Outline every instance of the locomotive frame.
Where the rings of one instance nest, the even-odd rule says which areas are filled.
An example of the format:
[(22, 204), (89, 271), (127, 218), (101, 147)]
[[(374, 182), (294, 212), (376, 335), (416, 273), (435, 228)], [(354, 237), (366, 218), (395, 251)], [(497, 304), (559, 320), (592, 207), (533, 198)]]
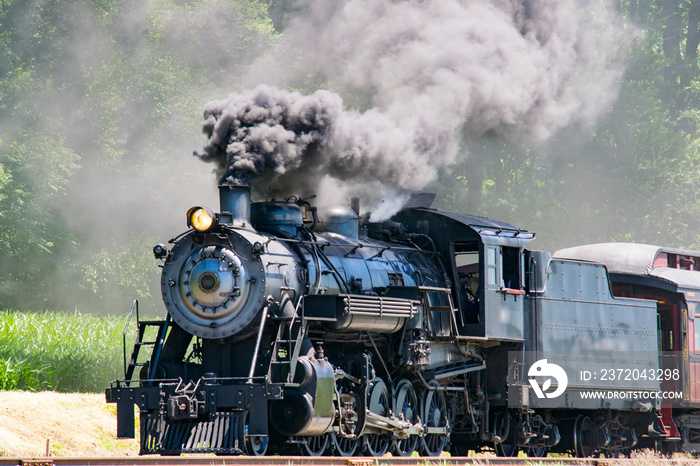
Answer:
[[(578, 456), (618, 455), (638, 446), (660, 446), (667, 450), (693, 447), (700, 422), (688, 383), (695, 366), (688, 363), (687, 305), (680, 304), (679, 290), (700, 290), (700, 281), (672, 288), (673, 278), (652, 279), (637, 270), (633, 281), (622, 269), (609, 274), (604, 260), (616, 257), (614, 248), (601, 256), (564, 250), (554, 255), (526, 249), (534, 234), (508, 224), (480, 217), (443, 212), (418, 204), (405, 208), (388, 221), (374, 224), (351, 208), (337, 208), (321, 220), (307, 200), (251, 202), (247, 186), (221, 186), (221, 213), (198, 207), (188, 211), (189, 230), (153, 251), (163, 263), (162, 292), (168, 315), (161, 321), (138, 321), (139, 333), (124, 375), (106, 390), (107, 401), (117, 404), (118, 437), (135, 437), (134, 404), (140, 411), (141, 454), (173, 455), (182, 453), (342, 455), (438, 455), (445, 450), (460, 456), (470, 450), (493, 449), (498, 455), (546, 455), (549, 451), (570, 452)], [(570, 380), (567, 385), (555, 377), (539, 387), (535, 370), (547, 366), (547, 358), (568, 374), (594, 373), (596, 367), (659, 370), (678, 368), (678, 380), (609, 383), (600, 379)], [(637, 393), (640, 398), (584, 399), (580, 393), (612, 389)], [(670, 318), (676, 332), (672, 355), (663, 344), (664, 319), (657, 321), (657, 315)], [(673, 404), (652, 397), (661, 390), (678, 390), (689, 395)], [(683, 257), (700, 259), (700, 253), (675, 252)], [(676, 307), (662, 311), (659, 303), (672, 301)], [(566, 395), (550, 397), (552, 387)], [(144, 357), (140, 349), (151, 346), (152, 352)]]

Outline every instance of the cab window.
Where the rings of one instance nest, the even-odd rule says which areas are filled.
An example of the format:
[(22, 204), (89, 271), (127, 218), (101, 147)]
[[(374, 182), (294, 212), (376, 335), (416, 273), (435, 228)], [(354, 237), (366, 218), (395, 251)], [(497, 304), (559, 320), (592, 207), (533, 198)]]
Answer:
[(506, 288), (515, 289), (521, 289), (521, 273), (522, 265), (520, 248), (508, 247), (501, 247), (502, 259), (502, 286)]

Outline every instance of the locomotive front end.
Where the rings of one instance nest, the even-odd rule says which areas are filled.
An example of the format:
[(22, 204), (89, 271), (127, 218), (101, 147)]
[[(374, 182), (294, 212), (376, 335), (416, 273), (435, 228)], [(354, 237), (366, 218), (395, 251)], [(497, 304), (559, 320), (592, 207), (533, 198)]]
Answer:
[[(208, 208), (194, 207), (188, 211), (188, 224), (193, 230), (178, 240), (169, 252), (160, 254), (164, 260), (161, 284), (163, 300), (173, 320), (184, 330), (198, 337), (208, 339), (218, 339), (230, 337), (244, 339), (256, 331), (256, 319), (265, 305), (266, 297), (272, 295), (277, 298), (283, 288), (296, 288), (296, 264), (286, 248), (277, 244), (272, 244), (250, 226), (250, 191), (247, 186), (220, 186), (221, 213), (213, 214)], [(273, 267), (275, 273), (266, 273), (266, 267)], [(163, 251), (164, 246), (158, 245), (155, 250)]]
[[(163, 321), (138, 321), (137, 340), (123, 380), (114, 381), (106, 393), (107, 400), (117, 404), (119, 437), (135, 437), (134, 403), (140, 411), (141, 454), (219, 453), (264, 455), (271, 444), (274, 452), (299, 452), (316, 455), (332, 450), (343, 456), (361, 450), (372, 456), (381, 456), (400, 440), (399, 454), (410, 454), (418, 447), (435, 456), (445, 447), (450, 431), (441, 397), (432, 396), (435, 387), (414, 373), (429, 367), (428, 328), (457, 328), (446, 279), (436, 246), (419, 234), (382, 229), (376, 237), (367, 236), (357, 209), (336, 207), (320, 216), (310, 202), (293, 196), (284, 201), (272, 199), (252, 203), (249, 186), (220, 186), (220, 213), (198, 205), (187, 212), (188, 231), (154, 248), (154, 256), (162, 262), (161, 291), (167, 314)], [(452, 341), (434, 347), (433, 357), (458, 365), (461, 354)], [(145, 344), (154, 346), (148, 360), (138, 354)], [(156, 338), (144, 337), (146, 327), (156, 327)], [(434, 314), (440, 325), (426, 326)], [(427, 251), (414, 244), (422, 239)]]

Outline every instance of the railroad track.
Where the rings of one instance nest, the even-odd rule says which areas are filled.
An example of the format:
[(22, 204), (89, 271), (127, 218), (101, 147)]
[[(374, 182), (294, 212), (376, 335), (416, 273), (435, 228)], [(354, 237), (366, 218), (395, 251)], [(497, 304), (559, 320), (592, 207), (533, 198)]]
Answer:
[[(27, 466), (166, 466), (174, 465), (193, 466), (307, 466), (425, 466), (491, 465), (496, 466), (514, 465), (545, 466), (549, 465), (566, 466), (579, 466), (586, 465), (597, 466), (628, 465), (640, 466), (646, 464), (644, 460), (637, 459), (571, 458), (529, 458), (525, 457), (511, 458), (485, 457), (446, 457), (430, 458), (416, 457), (402, 458), (396, 457), (362, 458), (287, 456), (253, 457), (248, 456), (226, 457), (196, 455), (192, 456), (165, 457), (155, 456), (125, 457), (58, 457), (36, 458), (0, 458), (0, 465)], [(700, 464), (700, 460), (680, 459), (654, 459), (650, 464), (657, 466), (679, 466), (689, 464)]]

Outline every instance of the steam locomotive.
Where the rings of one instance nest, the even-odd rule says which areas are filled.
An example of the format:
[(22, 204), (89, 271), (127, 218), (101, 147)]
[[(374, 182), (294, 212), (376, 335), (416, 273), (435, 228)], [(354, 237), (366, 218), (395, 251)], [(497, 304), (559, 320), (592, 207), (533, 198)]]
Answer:
[(328, 211), (322, 218), (308, 200), (295, 198), (252, 202), (248, 186), (220, 185), (220, 212), (197, 206), (187, 212), (188, 230), (166, 244), (156, 245), (153, 253), (162, 263), (162, 298), (168, 313), (164, 320), (140, 320), (136, 303), (138, 334), (122, 380), (115, 380), (106, 391), (107, 401), (117, 405), (118, 437), (135, 437), (135, 404), (140, 412), (140, 454), (172, 455), (184, 453), (341, 455), (436, 455), (487, 449), (503, 456), (567, 451), (578, 456), (616, 455), (644, 445), (670, 450), (694, 449), (700, 432), (700, 388), (693, 377), (700, 367), (700, 329), (693, 326), (700, 299), (700, 253), (636, 245), (594, 245), (550, 253), (526, 249), (535, 234), (499, 221), (430, 209), (431, 196), (418, 196), (387, 222), (371, 222), (356, 203)]

